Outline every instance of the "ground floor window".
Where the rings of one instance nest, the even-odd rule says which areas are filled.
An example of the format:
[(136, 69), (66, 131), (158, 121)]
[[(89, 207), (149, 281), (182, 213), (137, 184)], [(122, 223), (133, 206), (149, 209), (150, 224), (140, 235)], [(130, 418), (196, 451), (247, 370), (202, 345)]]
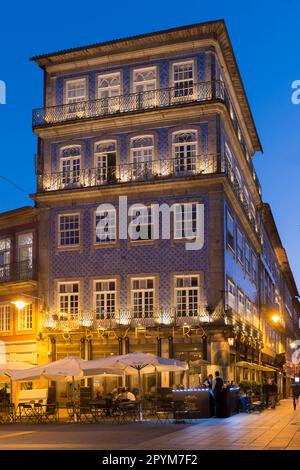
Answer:
[(19, 314), (19, 330), (22, 331), (27, 330), (31, 330), (33, 327), (33, 309), (32, 304), (27, 304), (23, 309), (19, 311), (18, 316)]
[(10, 331), (10, 324), (11, 310), (10, 305), (0, 305), (0, 332), (6, 332)]

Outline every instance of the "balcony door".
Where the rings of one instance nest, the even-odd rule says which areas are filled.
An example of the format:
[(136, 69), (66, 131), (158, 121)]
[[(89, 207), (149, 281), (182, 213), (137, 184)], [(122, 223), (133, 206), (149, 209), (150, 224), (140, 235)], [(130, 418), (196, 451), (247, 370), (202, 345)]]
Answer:
[(196, 165), (197, 143), (197, 136), (195, 131), (184, 131), (177, 133), (173, 134), (173, 152), (174, 172), (178, 174), (191, 173), (196, 173)]
[(9, 279), (11, 266), (10, 267), (11, 259), (11, 239), (9, 238), (5, 238), (0, 240), (0, 281), (4, 281)]
[(153, 136), (142, 136), (131, 139), (131, 175), (132, 179), (145, 179), (150, 178), (153, 174), (153, 167), (154, 147)]
[(77, 186), (80, 184), (81, 170), (81, 146), (69, 146), (61, 149), (60, 154), (60, 182), (59, 186), (65, 187), (72, 186)]
[(18, 235), (17, 240), (17, 248), (18, 270), (18, 277), (21, 279), (27, 279), (32, 276), (33, 264), (33, 232)]
[(136, 109), (142, 109), (151, 108), (156, 105), (156, 91), (157, 87), (156, 72), (156, 67), (147, 67), (149, 68), (134, 70), (133, 75), (133, 91), (135, 94), (134, 104)]
[(96, 185), (116, 182), (116, 156), (117, 148), (116, 141), (104, 141), (95, 143), (94, 152), (95, 183)]
[(95, 114), (111, 114), (116, 112), (120, 110), (120, 92), (121, 88), (120, 81), (120, 72), (116, 73), (108, 74), (98, 76), (98, 96), (99, 102), (96, 103), (97, 111), (99, 111)]

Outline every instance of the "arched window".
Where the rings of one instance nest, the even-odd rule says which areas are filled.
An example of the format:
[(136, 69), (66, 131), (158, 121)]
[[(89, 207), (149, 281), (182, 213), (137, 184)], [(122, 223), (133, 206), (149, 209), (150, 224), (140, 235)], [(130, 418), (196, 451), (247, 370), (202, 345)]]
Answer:
[(147, 174), (151, 175), (153, 170), (154, 148), (154, 141), (153, 136), (149, 135), (131, 138), (130, 147), (130, 155), (132, 167), (132, 174), (133, 178), (144, 178)]
[(104, 74), (98, 75), (98, 97), (101, 101), (100, 102), (100, 109), (101, 113), (105, 114), (109, 114), (118, 111), (120, 108), (120, 72), (109, 74)]
[(95, 181), (96, 184), (103, 184), (107, 182), (111, 182), (115, 181), (116, 177), (116, 165), (117, 145), (116, 141), (112, 140), (108, 140), (94, 143), (94, 155)]
[(155, 106), (156, 102), (155, 91), (157, 87), (156, 76), (156, 67), (150, 67), (142, 69), (137, 69), (133, 71), (133, 92), (138, 94), (135, 99), (136, 103), (136, 107), (141, 108), (147, 108)]
[(183, 172), (196, 172), (197, 146), (197, 131), (181, 131), (179, 132), (173, 133), (172, 139), (174, 170), (176, 173)]
[(60, 148), (60, 166), (61, 182), (63, 185), (67, 185), (78, 184), (80, 180), (81, 164), (81, 145), (70, 145)]

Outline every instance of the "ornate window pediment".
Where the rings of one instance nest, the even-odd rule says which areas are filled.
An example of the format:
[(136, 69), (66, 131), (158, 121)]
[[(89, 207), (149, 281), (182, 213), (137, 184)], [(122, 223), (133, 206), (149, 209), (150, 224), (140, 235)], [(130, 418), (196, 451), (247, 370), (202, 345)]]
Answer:
[(116, 73), (116, 74), (101, 76), (98, 77), (98, 87), (100, 88), (104, 88), (115, 87), (120, 85), (120, 73)]
[(61, 148), (60, 152), (60, 156), (63, 157), (67, 157), (80, 156), (81, 154), (81, 146), (77, 145), (75, 147), (75, 145), (73, 146), (69, 146)]
[(137, 137), (132, 139), (131, 142), (131, 148), (137, 148), (148, 147), (152, 147), (153, 145), (153, 136), (144, 136), (140, 137)]
[(94, 146), (95, 153), (107, 153), (116, 152), (116, 141), (101, 141), (103, 142), (99, 142), (95, 143), (95, 148)]
[(135, 71), (134, 74), (134, 80), (135, 82), (139, 82), (155, 80), (156, 78), (156, 69), (154, 68), (150, 68), (152, 69), (139, 70)]
[(173, 134), (173, 143), (181, 143), (196, 142), (197, 140), (197, 138), (196, 131), (182, 131), (184, 132), (180, 132)]

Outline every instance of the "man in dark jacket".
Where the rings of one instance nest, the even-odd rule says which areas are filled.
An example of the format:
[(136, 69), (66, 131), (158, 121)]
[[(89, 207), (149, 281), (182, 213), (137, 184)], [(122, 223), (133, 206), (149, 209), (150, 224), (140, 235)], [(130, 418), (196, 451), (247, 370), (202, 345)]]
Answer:
[(293, 401), (293, 406), (294, 410), (296, 410), (299, 398), (300, 392), (300, 384), (298, 383), (293, 383), (291, 386), (292, 395)]
[(213, 380), (212, 389), (215, 401), (216, 417), (223, 417), (223, 398), (222, 394), (223, 384), (223, 380), (220, 376), (220, 375), (219, 371), (215, 371), (215, 379)]

